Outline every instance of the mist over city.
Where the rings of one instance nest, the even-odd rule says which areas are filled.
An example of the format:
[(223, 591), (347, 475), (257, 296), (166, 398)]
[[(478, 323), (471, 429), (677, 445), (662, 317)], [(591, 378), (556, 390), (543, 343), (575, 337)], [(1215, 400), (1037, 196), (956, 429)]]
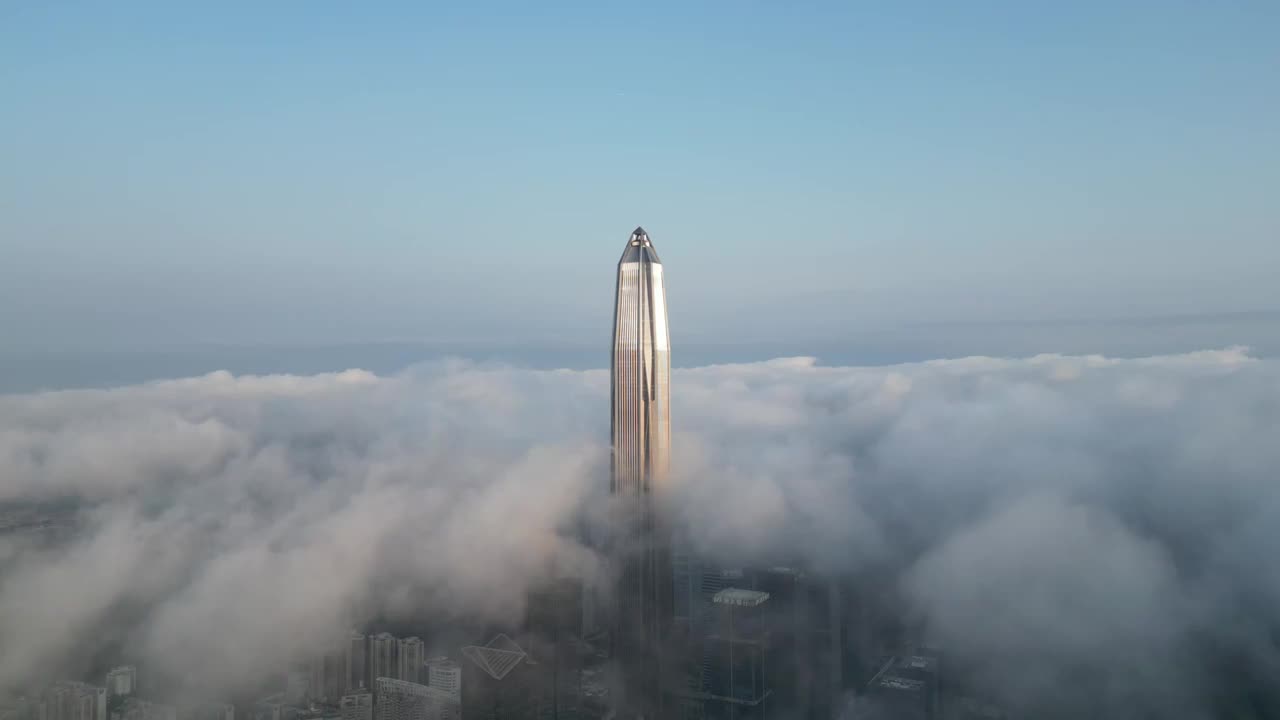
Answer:
[[(1239, 348), (1135, 360), (1049, 356), (1017, 360), (978, 358), (874, 368), (825, 367), (806, 357), (674, 371), (675, 488), (698, 553), (739, 564), (785, 559), (834, 576), (875, 577), (887, 608), (962, 665), (982, 692), (1025, 716), (1212, 717), (1224, 695), (1246, 689), (1271, 697), (1280, 580), (1270, 559), (1280, 506), (1273, 480), (1280, 368)], [(3, 535), (4, 584), (0, 588), (0, 678), (10, 689), (51, 674), (76, 675), (124, 659), (187, 681), (192, 692), (234, 695), (250, 690), (346, 626), (355, 607), (392, 623), (501, 623), (521, 616), (525, 593), (551, 572), (598, 574), (602, 562), (576, 531), (607, 489), (607, 444), (599, 418), (609, 401), (607, 371), (535, 371), (458, 362), (423, 366), (386, 378), (359, 371), (307, 376), (208, 376), (112, 389), (13, 395), (2, 399), (5, 512), (44, 507), (49, 526)]]
[(1280, 284), (1278, 4), (1263, 2), (724, 3), (251, 3), (185, 4), (132, 0), (114, 4), (0, 3), (0, 720), (1264, 720), (1280, 717)]

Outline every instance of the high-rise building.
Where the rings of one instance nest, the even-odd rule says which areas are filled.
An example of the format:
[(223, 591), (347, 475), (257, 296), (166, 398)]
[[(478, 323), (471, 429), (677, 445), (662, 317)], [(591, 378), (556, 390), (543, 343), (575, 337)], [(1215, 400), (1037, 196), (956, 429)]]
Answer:
[(855, 700), (852, 715), (856, 720), (935, 720), (939, 719), (940, 688), (937, 657), (928, 650), (916, 649), (906, 654), (891, 656), (873, 677), (861, 694)]
[(368, 687), (364, 676), (366, 649), (366, 636), (351, 630), (344, 636), (340, 635), (324, 641), (319, 650), (309, 658), (307, 670), (309, 675), (307, 698), (331, 705), (337, 703), (340, 698), (352, 691)]
[(427, 672), (427, 685), (457, 698), (461, 697), (461, 667), (458, 663), (447, 657), (442, 656), (430, 659), (426, 662)]
[(353, 630), (346, 641), (344, 656), (344, 691), (369, 687), (366, 683), (366, 671), (367, 641), (365, 635)]
[(423, 679), (425, 656), (425, 647), (423, 641), (415, 636), (398, 640), (397, 678), (401, 680), (413, 683), (421, 683)]
[(136, 692), (137, 684), (137, 671), (135, 666), (127, 665), (117, 667), (108, 672), (106, 678), (106, 688), (108, 695), (114, 697), (131, 695)]
[(369, 637), (367, 661), (368, 671), (368, 687), (373, 690), (376, 696), (376, 682), (378, 678), (398, 679), (399, 641), (389, 633), (384, 632)]
[(59, 681), (46, 690), (37, 709), (38, 720), (107, 720), (107, 690), (80, 682)]
[(310, 688), (310, 674), (305, 666), (290, 668), (285, 675), (285, 686), (282, 698), (283, 702), (294, 706), (303, 704), (309, 694)]
[(583, 581), (576, 578), (559, 578), (543, 582), (529, 592), (524, 625), (518, 634), (519, 642), (537, 668), (539, 706), (545, 711), (538, 717), (559, 720), (575, 720), (583, 716), (584, 691), (583, 680), (584, 661), (586, 649), (583, 640)]
[(611, 490), (621, 515), (612, 553), (617, 570), (616, 605), (612, 627), (612, 650), (615, 678), (612, 701), (619, 717), (667, 717), (667, 689), (673, 674), (667, 645), (673, 610), (670, 533), (664, 505), (670, 461), (670, 349), (663, 267), (645, 230), (637, 227), (630, 237), (617, 267), (611, 374), (611, 425), (612, 457)]
[(703, 636), (700, 658), (702, 688), (696, 697), (702, 701), (702, 714), (690, 713), (710, 720), (762, 720), (769, 716), (767, 703), (771, 694), (765, 672), (769, 659), (770, 632), (767, 605), (771, 598), (768, 592), (730, 587), (714, 593), (712, 600), (714, 611), (710, 620), (711, 629)]
[(326, 699), (325, 684), (325, 671), (329, 657), (324, 652), (311, 656), (308, 666), (309, 676), (308, 680), (307, 697), (313, 700), (322, 700)]
[(388, 678), (379, 678), (375, 686), (377, 697), (375, 709), (375, 720), (455, 720), (460, 716), (458, 699), (426, 685)]
[(311, 657), (308, 669), (309, 673), (309, 680), (307, 696), (311, 699), (335, 704), (347, 691), (347, 659), (344, 653), (339, 650), (319, 653)]
[(111, 720), (177, 720), (177, 710), (174, 706), (146, 701), (131, 697), (125, 699), (120, 708), (111, 714)]
[(341, 720), (373, 720), (374, 701), (372, 693), (365, 691), (344, 695), (339, 702)]
[(296, 713), (296, 708), (291, 707), (282, 701), (284, 697), (282, 692), (259, 700), (250, 705), (248, 715), (251, 720), (290, 720)]
[[(785, 708), (786, 717), (796, 720), (824, 720), (838, 715), (844, 687), (845, 604), (838, 584), (827, 578), (788, 567), (773, 567), (720, 570), (691, 556), (677, 565), (677, 625), (688, 629), (682, 640), (683, 653), (688, 659), (683, 685), (675, 691), (681, 698), (678, 718), (749, 718), (760, 712), (773, 713)], [(746, 597), (757, 592), (765, 599), (748, 611), (742, 603), (725, 603), (735, 596)], [(744, 658), (753, 657), (758, 654), (760, 665), (749, 672), (740, 668)], [(732, 693), (725, 692), (728, 667), (737, 667)], [(748, 678), (762, 684), (743, 686), (741, 681)]]
[(843, 645), (845, 610), (839, 584), (824, 576), (788, 567), (772, 567), (746, 571), (752, 588), (770, 593), (771, 601), (767, 619), (771, 633), (769, 685), (774, 697), (774, 707), (787, 707), (789, 715), (797, 720), (823, 720), (837, 715), (843, 689)]
[(545, 717), (554, 717), (543, 712), (543, 702), (546, 696), (543, 668), (533, 661), (523, 647), (505, 634), (499, 634), (482, 646), (477, 645), (462, 647), (462, 653), (468, 662), (465, 667), (462, 685), (462, 712), (466, 720), (535, 720)]
[(38, 720), (38, 702), (32, 698), (23, 698), (9, 699), (0, 703), (0, 720)]
[(0, 720), (38, 720), (38, 703), (28, 698), (17, 698), (0, 702)]

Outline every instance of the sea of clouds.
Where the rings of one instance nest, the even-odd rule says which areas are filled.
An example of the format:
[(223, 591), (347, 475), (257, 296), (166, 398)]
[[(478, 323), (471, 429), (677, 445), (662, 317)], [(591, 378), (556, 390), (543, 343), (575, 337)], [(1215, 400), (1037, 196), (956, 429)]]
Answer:
[[(828, 573), (877, 569), (915, 623), (1009, 707), (1037, 717), (1204, 717), (1236, 676), (1279, 677), (1280, 548), (1280, 364), (1235, 348), (1141, 359), (1047, 356), (1018, 359), (971, 358), (882, 367), (825, 367), (808, 358), (676, 370), (672, 380), (676, 495), (699, 551), (735, 560), (792, 555)], [(17, 533), (0, 538), (0, 686), (17, 687), (48, 674), (83, 671), (99, 646), (122, 645), (149, 664), (231, 688), (281, 667), (350, 621), (354, 608), (394, 619), (429, 612), (439, 617), (502, 618), (518, 614), (527, 586), (551, 572), (595, 573), (600, 559), (577, 540), (584, 516), (608, 488), (608, 371), (542, 371), (445, 361), (385, 377), (357, 370), (309, 376), (234, 376), (224, 373), (117, 388), (0, 396), (0, 504), (57, 503), (78, 506), (76, 535), (52, 546)]]

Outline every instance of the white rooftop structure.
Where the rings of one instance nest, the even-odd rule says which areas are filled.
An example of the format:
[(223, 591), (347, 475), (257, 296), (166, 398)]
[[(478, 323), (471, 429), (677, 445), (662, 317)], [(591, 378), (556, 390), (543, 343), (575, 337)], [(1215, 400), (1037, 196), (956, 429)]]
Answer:
[(770, 597), (769, 593), (765, 592), (730, 587), (717, 592), (713, 597), (713, 603), (745, 607), (756, 607), (767, 601)]
[(917, 691), (924, 688), (925, 683), (921, 680), (906, 678), (895, 676), (887, 676), (878, 680), (878, 685), (886, 688), (900, 690)]
[(527, 658), (527, 653), (516, 643), (504, 634), (500, 634), (495, 637), (485, 646), (467, 646), (462, 648), (462, 653), (478, 667), (497, 680), (501, 680), (509, 674), (518, 664)]
[(114, 668), (106, 674), (106, 687), (109, 695), (118, 696), (132, 695), (135, 690), (137, 682), (137, 671), (135, 666), (127, 665)]

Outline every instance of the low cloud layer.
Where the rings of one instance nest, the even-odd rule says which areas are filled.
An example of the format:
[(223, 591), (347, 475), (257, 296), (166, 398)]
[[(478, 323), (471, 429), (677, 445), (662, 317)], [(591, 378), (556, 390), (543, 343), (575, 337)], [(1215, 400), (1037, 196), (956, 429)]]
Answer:
[[(1136, 360), (1048, 356), (1014, 360), (979, 358), (873, 368), (824, 367), (804, 358), (676, 371), (673, 382), (677, 490), (699, 549), (730, 559), (796, 556), (831, 572), (876, 573), (930, 640), (1010, 707), (1034, 715), (1208, 717), (1235, 680), (1276, 677), (1280, 664), (1272, 633), (1280, 624), (1280, 564), (1272, 558), (1279, 534), (1280, 364), (1232, 349)], [(556, 567), (591, 573), (598, 559), (574, 540), (578, 521), (607, 485), (608, 372), (542, 371), (444, 363), (385, 378), (359, 371), (313, 376), (235, 377), (225, 374), (106, 390), (0, 396), (0, 503), (77, 503), (79, 525), (71, 542), (46, 547), (19, 533), (0, 538), (0, 684), (14, 685), (51, 670), (74, 672), (103, 644), (122, 642), (146, 662), (230, 686), (277, 668), (358, 613), (500, 618), (518, 612), (525, 585)]]

